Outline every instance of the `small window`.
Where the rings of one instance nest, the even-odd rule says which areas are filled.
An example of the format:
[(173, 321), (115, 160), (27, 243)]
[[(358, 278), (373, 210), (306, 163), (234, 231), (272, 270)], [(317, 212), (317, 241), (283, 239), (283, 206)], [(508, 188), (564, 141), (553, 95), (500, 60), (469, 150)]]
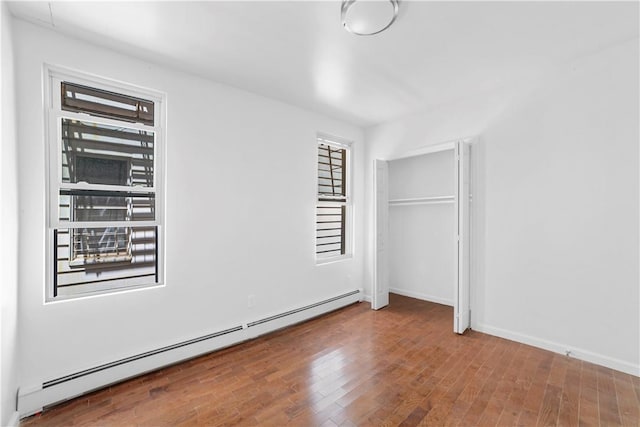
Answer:
[(122, 85), (112, 86), (110, 82), (92, 81), (85, 77), (49, 70), (51, 88), (48, 113), (50, 124), (49, 174), (52, 269), (46, 299), (66, 298), (162, 283), (160, 277), (162, 214), (158, 209), (163, 187), (159, 159), (161, 155), (161, 112), (163, 97), (158, 93), (139, 94), (138, 90)]
[(349, 173), (348, 169), (350, 148), (348, 144), (340, 142), (335, 138), (319, 136), (318, 141), (317, 175), (316, 234), (316, 259), (320, 261), (342, 256), (348, 253), (348, 222), (350, 207), (349, 188), (348, 181)]

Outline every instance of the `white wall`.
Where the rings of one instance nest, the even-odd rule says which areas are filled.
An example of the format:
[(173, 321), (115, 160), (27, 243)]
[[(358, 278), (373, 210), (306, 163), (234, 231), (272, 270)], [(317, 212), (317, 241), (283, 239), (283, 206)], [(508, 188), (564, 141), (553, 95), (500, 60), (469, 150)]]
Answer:
[(18, 263), (17, 259), (18, 237), (18, 198), (17, 175), (17, 149), (14, 84), (14, 55), (12, 35), (12, 19), (5, 2), (0, 2), (1, 41), (0, 86), (0, 213), (0, 386), (0, 425), (7, 426), (16, 423), (16, 392), (19, 384), (18, 371)]
[[(469, 99), (371, 128), (366, 131), (366, 195), (372, 195), (372, 163), (374, 158), (389, 158), (418, 147), (478, 134), (481, 141), (472, 148), (474, 185), (472, 292), (472, 328), (561, 352), (568, 350), (577, 357), (640, 375), (639, 246), (639, 133), (638, 39), (634, 39), (614, 46), (559, 68), (539, 82), (523, 82), (519, 87), (507, 87), (481, 98)], [(371, 240), (367, 239), (367, 256), (365, 270), (366, 289), (371, 289)], [(372, 233), (372, 219), (367, 215), (367, 237)], [(370, 196), (365, 206), (372, 209)]]
[[(362, 131), (354, 126), (246, 92), (109, 51), (17, 20), (15, 27), (18, 105), (20, 206), (22, 226), (20, 244), (20, 331), (22, 338), (22, 385), (27, 387), (100, 364), (195, 337), (328, 298), (362, 286), (362, 228), (355, 229), (354, 258), (335, 263), (315, 266), (316, 131), (320, 131), (353, 140), (355, 224), (362, 224)], [(43, 138), (42, 63), (55, 64), (167, 92), (166, 245), (166, 286), (137, 291), (43, 305), (45, 278), (45, 155)], [(249, 294), (255, 295), (255, 307), (247, 308)]]
[[(454, 236), (457, 227), (455, 205), (452, 201), (448, 203), (404, 205), (389, 205), (389, 284), (391, 292), (442, 304), (453, 305), (456, 280), (457, 258)], [(389, 161), (389, 200), (414, 198), (455, 195), (455, 176), (454, 149)]]

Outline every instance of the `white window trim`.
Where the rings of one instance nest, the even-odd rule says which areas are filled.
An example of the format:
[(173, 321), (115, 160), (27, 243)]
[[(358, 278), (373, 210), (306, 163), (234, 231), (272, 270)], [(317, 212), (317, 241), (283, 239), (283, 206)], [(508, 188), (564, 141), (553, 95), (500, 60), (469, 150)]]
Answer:
[[(126, 292), (137, 289), (154, 288), (165, 285), (164, 281), (166, 268), (164, 260), (165, 222), (165, 161), (166, 93), (64, 67), (44, 64), (43, 69), (45, 149), (46, 163), (45, 161), (47, 219), (46, 236), (46, 282), (43, 298), (44, 304)], [(131, 227), (157, 226), (157, 282), (142, 285), (138, 284), (115, 289), (84, 293), (71, 296), (53, 296), (54, 254), (54, 230), (61, 228), (88, 227), (103, 227), (105, 222), (59, 221), (59, 190), (64, 189), (94, 189), (124, 191), (122, 186), (62, 182), (62, 137), (62, 118), (66, 118), (106, 125), (122, 127), (124, 122), (127, 128), (154, 132), (154, 187), (126, 187), (126, 192), (139, 193), (155, 193), (155, 221), (128, 221), (110, 222), (109, 225)], [(73, 83), (144, 99), (154, 102), (154, 126), (99, 117), (77, 112), (62, 110), (61, 103), (60, 84), (64, 81), (72, 81)]]
[[(317, 227), (314, 227), (314, 255), (316, 265), (324, 265), (351, 259), (353, 256), (353, 196), (353, 171), (353, 154), (354, 146), (353, 142), (344, 138), (324, 133), (318, 132), (316, 136), (315, 146), (316, 148), (316, 168), (317, 166), (317, 158), (318, 146), (320, 143), (339, 148), (345, 148), (347, 157), (346, 162), (346, 200), (343, 204), (346, 206), (345, 213), (345, 253), (329, 257), (318, 259), (315, 253), (315, 245), (317, 242)], [(319, 183), (318, 174), (316, 171), (315, 193), (315, 206), (321, 203), (318, 199), (318, 187)]]

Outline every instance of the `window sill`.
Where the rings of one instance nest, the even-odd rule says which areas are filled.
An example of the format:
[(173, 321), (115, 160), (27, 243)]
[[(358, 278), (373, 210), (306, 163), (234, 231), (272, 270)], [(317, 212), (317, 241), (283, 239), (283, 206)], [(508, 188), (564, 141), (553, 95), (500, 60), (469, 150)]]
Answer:
[(342, 255), (334, 257), (318, 260), (316, 260), (316, 266), (331, 264), (341, 262), (343, 261), (353, 259), (352, 254), (344, 254), (346, 255)]
[(65, 295), (61, 295), (51, 298), (49, 298), (44, 301), (45, 305), (71, 302), (74, 301), (81, 301), (90, 299), (114, 296), (135, 292), (161, 288), (165, 288), (167, 286), (163, 283), (151, 283), (147, 284), (144, 284), (128, 286), (115, 289), (90, 291), (75, 294)]

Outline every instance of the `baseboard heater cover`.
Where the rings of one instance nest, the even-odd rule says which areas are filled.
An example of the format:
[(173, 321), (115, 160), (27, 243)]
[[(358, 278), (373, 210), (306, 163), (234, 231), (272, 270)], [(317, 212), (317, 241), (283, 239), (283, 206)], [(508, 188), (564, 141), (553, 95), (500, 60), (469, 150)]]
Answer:
[(246, 327), (251, 327), (278, 319), (311, 309), (335, 301), (351, 296), (355, 295), (360, 293), (359, 289), (351, 292), (319, 302), (312, 304), (296, 309), (292, 310), (279, 314), (268, 317), (263, 319), (248, 323)]
[(234, 332), (243, 330), (243, 326), (239, 326), (227, 329), (200, 337), (185, 341), (146, 352), (136, 355), (98, 366), (59, 378), (49, 381), (43, 383), (42, 387), (43, 389), (84, 376), (92, 374), (97, 372), (151, 356), (207, 340)]
[[(43, 407), (76, 397), (92, 390), (98, 389), (156, 369), (242, 342), (255, 337), (308, 319), (362, 300), (362, 290), (355, 290), (344, 294), (248, 323), (244, 326), (237, 326), (121, 359), (44, 382), (40, 387), (32, 387), (28, 389), (21, 389), (18, 394), (18, 407), (21, 417), (28, 416), (40, 411)], [(290, 322), (273, 322), (291, 316), (296, 317)], [(252, 328), (259, 330), (257, 334), (245, 333)], [(329, 304), (326, 311), (319, 311), (319, 309)], [(268, 328), (270, 322), (276, 323)], [(263, 328), (254, 328), (261, 324)]]

